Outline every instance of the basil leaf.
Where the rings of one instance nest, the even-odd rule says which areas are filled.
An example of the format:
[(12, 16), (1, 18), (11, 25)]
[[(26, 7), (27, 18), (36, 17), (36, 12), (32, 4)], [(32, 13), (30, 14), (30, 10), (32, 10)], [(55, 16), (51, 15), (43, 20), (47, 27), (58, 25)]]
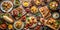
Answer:
[(21, 17), (23, 15), (19, 13), (18, 16), (19, 17)]

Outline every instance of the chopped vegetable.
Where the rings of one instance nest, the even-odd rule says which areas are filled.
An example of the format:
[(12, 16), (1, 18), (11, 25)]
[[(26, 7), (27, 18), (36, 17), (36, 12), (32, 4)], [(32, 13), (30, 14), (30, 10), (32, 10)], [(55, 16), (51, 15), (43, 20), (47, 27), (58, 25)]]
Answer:
[(37, 12), (35, 15), (38, 16), (41, 14)]
[(57, 20), (56, 23), (60, 25), (60, 21)]
[(0, 19), (0, 24), (2, 24), (2, 21)]
[(20, 5), (20, 1), (19, 0), (15, 0), (14, 4), (15, 2), (15, 7), (21, 6)]
[(19, 12), (18, 17), (21, 17), (23, 15), (20, 13)]

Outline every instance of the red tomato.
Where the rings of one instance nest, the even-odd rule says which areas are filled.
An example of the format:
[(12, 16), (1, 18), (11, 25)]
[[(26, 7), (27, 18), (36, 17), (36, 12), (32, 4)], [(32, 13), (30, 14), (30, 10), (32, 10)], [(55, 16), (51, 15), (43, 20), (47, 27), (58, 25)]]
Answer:
[(26, 21), (26, 16), (22, 16), (21, 20), (22, 18), (22, 21)]
[(6, 29), (7, 25), (5, 24), (1, 24), (1, 29)]

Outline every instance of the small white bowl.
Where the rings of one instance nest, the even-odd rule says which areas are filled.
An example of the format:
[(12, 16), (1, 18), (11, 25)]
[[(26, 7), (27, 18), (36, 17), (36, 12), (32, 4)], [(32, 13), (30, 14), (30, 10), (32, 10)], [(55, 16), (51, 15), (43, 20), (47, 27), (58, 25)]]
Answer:
[[(12, 10), (13, 6), (13, 5), (11, 1), (3, 1), (1, 4), (1, 10), (4, 12), (10, 12)], [(7, 2), (11, 4), (12, 6), (9, 10), (8, 8), (8, 11), (5, 11), (2, 6), (2, 4), (5, 2)]]
[[(15, 2), (15, 0), (14, 0), (13, 4), (14, 2), (14, 5), (16, 5)], [(19, 0), (18, 0), (19, 2), (21, 1)]]

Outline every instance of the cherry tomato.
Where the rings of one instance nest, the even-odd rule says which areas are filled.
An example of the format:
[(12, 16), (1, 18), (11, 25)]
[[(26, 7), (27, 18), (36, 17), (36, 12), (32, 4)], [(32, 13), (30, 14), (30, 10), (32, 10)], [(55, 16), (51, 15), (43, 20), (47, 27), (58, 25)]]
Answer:
[(26, 19), (26, 16), (23, 16), (22, 19)]

